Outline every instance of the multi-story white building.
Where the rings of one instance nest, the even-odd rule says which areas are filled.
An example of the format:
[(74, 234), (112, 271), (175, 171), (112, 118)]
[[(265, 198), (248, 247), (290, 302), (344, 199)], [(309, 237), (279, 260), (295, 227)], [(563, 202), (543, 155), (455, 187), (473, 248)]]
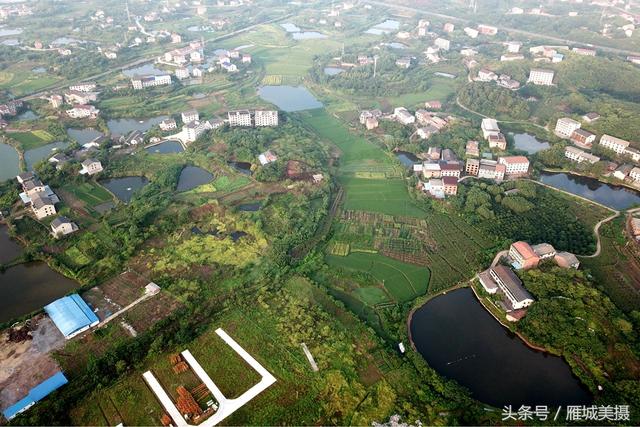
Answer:
[(42, 219), (49, 216), (56, 214), (56, 209), (54, 204), (52, 200), (44, 193), (37, 193), (31, 197), (31, 207), (33, 212), (37, 219)]
[(475, 29), (470, 27), (466, 27), (465, 29), (464, 27), (464, 32), (471, 38), (477, 38), (479, 34), (479, 31)]
[(93, 101), (97, 100), (97, 92), (87, 92), (74, 90), (70, 90), (64, 94), (65, 102), (69, 104), (79, 104), (81, 105), (88, 104)]
[(82, 168), (79, 173), (83, 175), (87, 174), (88, 175), (93, 175), (103, 171), (103, 166), (102, 168), (101, 162), (93, 159), (85, 159), (82, 163)]
[(196, 141), (198, 137), (206, 131), (212, 129), (211, 124), (207, 121), (199, 122), (201, 121), (193, 121), (183, 126), (183, 130), (184, 140), (187, 142), (192, 142)]
[(500, 133), (500, 129), (496, 120), (491, 118), (484, 118), (482, 121), (481, 128), (484, 139), (488, 139), (490, 135), (494, 135)]
[(397, 121), (405, 125), (407, 125), (411, 124), (415, 122), (415, 118), (406, 108), (402, 107), (398, 107), (394, 109), (394, 116)]
[(187, 124), (194, 121), (198, 121), (199, 119), (199, 114), (197, 110), (189, 110), (181, 113), (181, 117), (183, 124)]
[(562, 138), (570, 138), (574, 131), (581, 127), (581, 123), (568, 117), (564, 117), (557, 120), (555, 128), (555, 134)]
[(80, 83), (69, 86), (69, 89), (73, 91), (87, 92), (91, 92), (95, 90), (97, 86), (96, 87), (96, 83), (90, 82), (83, 82), (85, 83)]
[(567, 146), (565, 149), (565, 156), (569, 159), (578, 163), (587, 162), (593, 164), (599, 162), (600, 158), (577, 148), (572, 146)]
[(168, 118), (159, 123), (159, 126), (162, 131), (167, 131), (172, 130), (177, 128), (177, 125), (175, 120), (171, 118)]
[(482, 159), (479, 163), (478, 171), (477, 176), (480, 178), (489, 179), (497, 181), (501, 181), (504, 179), (506, 168), (504, 164), (499, 164), (495, 161), (492, 160)]
[(554, 72), (553, 70), (537, 69), (531, 69), (529, 75), (528, 82), (538, 85), (553, 85)]
[(504, 165), (506, 169), (505, 170), (505, 175), (524, 175), (528, 173), (530, 163), (528, 159), (524, 156), (508, 156), (504, 157), (498, 157), (498, 163)]
[(450, 41), (446, 39), (442, 38), (436, 38), (434, 42), (434, 45), (439, 48), (439, 49), (448, 51), (450, 48)]
[(640, 182), (640, 167), (635, 167), (630, 171), (629, 176), (632, 179), (636, 182)]
[(72, 118), (89, 118), (96, 119), (100, 111), (91, 105), (74, 105), (73, 108), (66, 110), (67, 115)]
[(188, 69), (183, 67), (182, 67), (175, 69), (175, 75), (177, 79), (182, 80), (187, 79), (190, 77), (190, 73)]
[(256, 110), (254, 113), (254, 123), (256, 127), (273, 126), (278, 126), (278, 110)]
[(630, 146), (630, 142), (616, 137), (605, 134), (604, 133), (600, 139), (600, 145), (615, 152), (619, 154), (623, 154), (625, 150)]
[(53, 236), (57, 238), (66, 235), (70, 234), (78, 230), (78, 225), (71, 221), (67, 217), (63, 216), (59, 217), (54, 219), (50, 224)]
[(490, 276), (495, 282), (511, 304), (512, 309), (516, 310), (530, 306), (535, 301), (531, 295), (527, 291), (518, 277), (511, 269), (502, 265), (495, 266), (497, 267), (492, 267), (489, 271)]
[(233, 127), (236, 126), (244, 126), (248, 127), (252, 126), (251, 114), (249, 110), (239, 110), (235, 111), (228, 111), (228, 119), (229, 125)]
[(137, 90), (145, 88), (167, 85), (171, 85), (171, 76), (168, 74), (164, 75), (156, 75), (139, 77), (135, 77), (131, 79), (132, 87)]

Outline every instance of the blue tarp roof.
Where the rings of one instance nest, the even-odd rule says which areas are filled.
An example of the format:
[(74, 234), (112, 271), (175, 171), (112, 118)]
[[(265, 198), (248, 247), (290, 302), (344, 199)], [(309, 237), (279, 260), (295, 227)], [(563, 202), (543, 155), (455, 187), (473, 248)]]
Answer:
[(44, 307), (44, 309), (62, 333), (66, 337), (81, 329), (100, 321), (90, 308), (78, 294), (74, 294), (59, 299)]
[(68, 381), (62, 372), (59, 372), (49, 378), (30, 390), (26, 397), (22, 399), (3, 411), (3, 415), (9, 420), (31, 406), (68, 382)]

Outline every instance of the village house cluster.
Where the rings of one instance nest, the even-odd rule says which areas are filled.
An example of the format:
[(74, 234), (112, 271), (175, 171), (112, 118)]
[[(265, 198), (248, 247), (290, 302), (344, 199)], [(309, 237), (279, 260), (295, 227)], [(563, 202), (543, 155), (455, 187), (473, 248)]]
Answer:
[[(570, 140), (576, 147), (572, 146), (565, 147), (564, 157), (574, 162), (594, 164), (602, 160), (601, 158), (583, 150), (591, 150), (596, 140), (596, 135), (582, 128), (581, 122), (568, 117), (564, 117), (557, 120), (554, 131), (555, 135), (561, 138)], [(613, 163), (609, 164), (608, 170), (612, 171), (612, 176), (620, 180), (627, 181), (636, 184), (640, 184), (640, 150), (633, 148), (630, 142), (604, 133), (600, 138), (599, 143), (600, 146), (615, 153), (615, 155), (622, 156), (628, 159), (631, 162), (620, 165)], [(600, 117), (597, 113), (589, 113), (582, 116), (582, 120), (588, 123), (592, 123)]]
[(19, 111), (23, 106), (23, 102), (20, 100), (13, 100), (1, 105), (0, 106), (0, 128), (5, 128), (8, 126), (8, 122), (3, 118), (8, 117), (13, 117), (17, 115)]
[(71, 107), (65, 110), (68, 117), (76, 119), (96, 119), (99, 114), (99, 110), (90, 103), (97, 101), (98, 95), (96, 82), (84, 82), (69, 86), (69, 88), (63, 95), (55, 94), (45, 97), (53, 108), (57, 109), (68, 103)]
[[(551, 261), (561, 268), (579, 268), (580, 263), (574, 254), (568, 252), (558, 251), (551, 245), (547, 243), (543, 243), (532, 246), (521, 240), (511, 245), (506, 255), (498, 254), (491, 267), (477, 275), (479, 282), (488, 294), (498, 294), (503, 297), (499, 304), (506, 313), (508, 321), (516, 321), (522, 318), (526, 313), (525, 309), (535, 301), (513, 270), (525, 270), (536, 268), (543, 262)], [(504, 261), (512, 267), (501, 265), (499, 261)]]

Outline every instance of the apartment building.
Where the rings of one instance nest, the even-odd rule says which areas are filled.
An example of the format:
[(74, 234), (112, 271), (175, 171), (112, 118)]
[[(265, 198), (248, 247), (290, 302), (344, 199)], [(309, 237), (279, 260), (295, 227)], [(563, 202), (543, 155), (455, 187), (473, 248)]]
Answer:
[(252, 126), (251, 114), (249, 110), (239, 110), (235, 111), (228, 111), (228, 119), (229, 125), (233, 127), (236, 126), (241, 126), (248, 127)]
[(254, 114), (254, 122), (256, 127), (274, 126), (278, 126), (278, 110), (256, 110)]
[(623, 154), (625, 150), (630, 146), (630, 142), (616, 137), (605, 134), (604, 133), (600, 139), (600, 145), (615, 152), (619, 154)]
[(505, 166), (505, 171), (506, 175), (510, 175), (514, 176), (523, 175), (527, 174), (529, 169), (530, 164), (528, 159), (523, 156), (508, 156), (504, 157), (498, 157), (498, 163)]
[(553, 70), (537, 69), (531, 69), (529, 75), (528, 82), (532, 83), (536, 85), (553, 85), (553, 81), (555, 72)]
[(570, 138), (575, 130), (580, 129), (581, 123), (568, 117), (564, 117), (557, 120), (555, 128), (554, 133), (558, 136), (565, 139)]

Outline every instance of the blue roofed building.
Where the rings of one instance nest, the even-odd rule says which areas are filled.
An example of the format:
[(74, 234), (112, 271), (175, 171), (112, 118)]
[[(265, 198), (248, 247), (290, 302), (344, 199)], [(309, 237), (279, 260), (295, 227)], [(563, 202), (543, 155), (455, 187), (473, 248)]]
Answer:
[(2, 413), (7, 420), (10, 420), (19, 414), (25, 411), (48, 395), (68, 382), (68, 381), (62, 372), (58, 372), (41, 383), (31, 389), (25, 397), (3, 411)]
[(67, 340), (71, 338), (99, 323), (99, 319), (85, 301), (78, 295), (78, 294), (75, 294), (58, 299), (43, 308)]

